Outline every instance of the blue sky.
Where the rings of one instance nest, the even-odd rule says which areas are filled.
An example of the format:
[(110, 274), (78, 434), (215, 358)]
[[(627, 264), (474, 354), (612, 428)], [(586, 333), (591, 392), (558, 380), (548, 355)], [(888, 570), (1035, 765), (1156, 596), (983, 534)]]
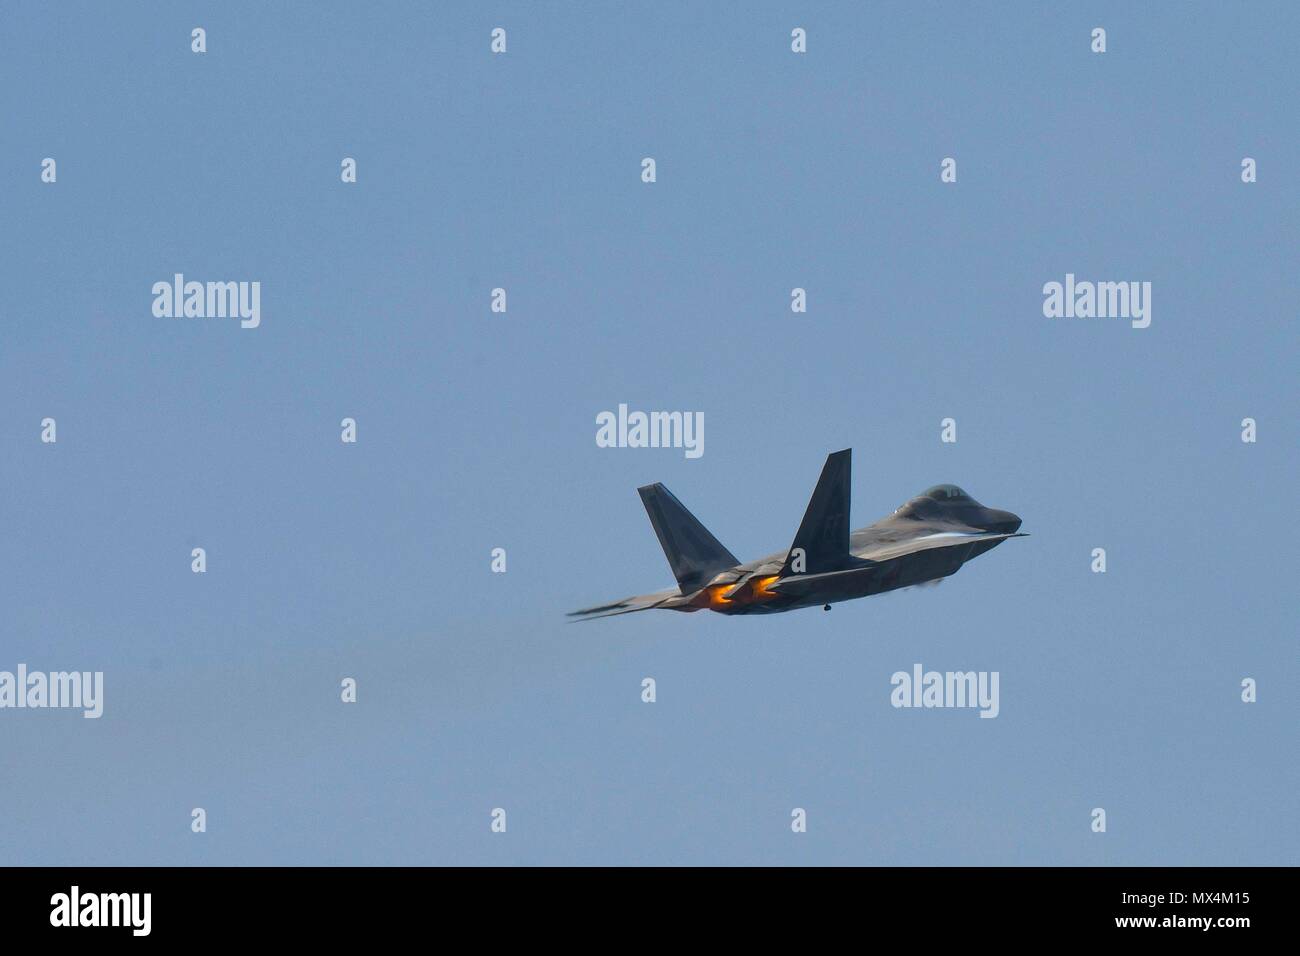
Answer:
[[(1296, 139), (1295, 6), (700, 4), (12, 4), (0, 42), (3, 318), (0, 322), (2, 669), (103, 670), (106, 713), (0, 710), (0, 862), (15, 864), (437, 864), (441, 863), (1296, 864), (1295, 581)], [(655, 612), (569, 626), (564, 611), (672, 584), (634, 488), (663, 480), (742, 561), (788, 546), (827, 452), (855, 449), (853, 526), (868, 525), (929, 484), (957, 482), (986, 504), (1018, 512), (1031, 535), (985, 555), (939, 586), (763, 619)], [(916, 664), (1001, 672), (1001, 715), (892, 709), (889, 677)], [(150, 288), (178, 271), (193, 279), (261, 281), (262, 324), (154, 318)], [(1041, 286), (1065, 277), (1152, 282), (1152, 324), (1044, 318)], [(595, 414), (618, 407), (703, 411), (706, 451), (597, 448)], [(507, 548), (508, 573), (490, 573), (491, 548)], [(190, 833), (190, 808), (206, 808), (208, 833)], [(1258, 703), (1240, 702), (1241, 678), (1259, 680)], [(793, 27), (808, 30), (808, 54), (789, 52)], [(489, 311), (491, 288), (507, 288), (508, 313)], [(491, 808), (507, 809), (508, 833), (489, 832)], [(509, 31), (506, 55), (488, 52), (495, 26)], [(357, 419), (358, 443), (339, 442), (342, 417)], [(808, 313), (790, 312), (791, 288), (807, 288)], [(208, 573), (190, 573), (191, 548), (207, 549)], [(1107, 548), (1107, 574), (1089, 572), (1092, 548)], [(342, 157), (357, 159), (358, 183), (340, 183)], [(39, 442), (42, 418), (58, 420), (57, 444)], [(338, 701), (345, 676), (360, 685), (355, 706)], [(1242, 157), (1257, 159), (1259, 182), (1240, 182)], [(790, 832), (791, 808), (807, 809), (808, 833)], [(957, 158), (958, 183), (938, 181), (945, 156)], [(1108, 30), (1105, 55), (1088, 50), (1094, 26)], [(956, 444), (938, 441), (943, 417), (958, 421)], [(1107, 809), (1108, 832), (1090, 832), (1091, 808)], [(40, 182), (42, 158), (57, 159), (58, 183)], [(206, 28), (208, 53), (189, 51), (193, 27)], [(1258, 420), (1258, 443), (1239, 440), (1245, 416)], [(644, 156), (656, 158), (658, 182), (640, 182)], [(645, 676), (658, 681), (657, 703), (640, 702)]]

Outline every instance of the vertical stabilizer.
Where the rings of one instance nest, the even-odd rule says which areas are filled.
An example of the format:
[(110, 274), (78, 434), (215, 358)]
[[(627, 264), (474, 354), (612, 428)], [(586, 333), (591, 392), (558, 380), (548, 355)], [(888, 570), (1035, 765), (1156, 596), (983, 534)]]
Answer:
[(680, 502), (664, 485), (658, 483), (637, 489), (640, 495), (662, 548), (683, 594), (698, 589), (721, 571), (735, 567), (739, 562)]
[[(829, 454), (780, 576), (801, 573), (813, 574), (842, 569), (850, 563), (849, 542), (849, 518), (851, 487), (851, 448)], [(803, 566), (795, 566), (797, 553), (802, 553)]]

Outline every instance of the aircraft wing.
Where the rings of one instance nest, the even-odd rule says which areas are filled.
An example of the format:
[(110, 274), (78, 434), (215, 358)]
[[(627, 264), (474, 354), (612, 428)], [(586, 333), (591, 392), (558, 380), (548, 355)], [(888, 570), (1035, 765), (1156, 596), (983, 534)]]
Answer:
[(977, 532), (938, 532), (895, 542), (886, 542), (871, 546), (867, 551), (855, 552), (859, 557), (876, 562), (881, 562), (925, 550), (953, 547), (979, 543), (1000, 541), (1012, 537), (1028, 536), (1028, 533), (996, 533), (975, 531)]

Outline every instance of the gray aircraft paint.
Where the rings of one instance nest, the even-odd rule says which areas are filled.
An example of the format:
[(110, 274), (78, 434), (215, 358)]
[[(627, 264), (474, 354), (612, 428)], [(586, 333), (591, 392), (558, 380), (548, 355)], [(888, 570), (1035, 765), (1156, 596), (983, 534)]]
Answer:
[(791, 548), (742, 564), (660, 483), (638, 489), (679, 588), (631, 597), (574, 612), (570, 616), (585, 620), (657, 608), (685, 611), (708, 609), (725, 614), (773, 613), (835, 603), (938, 580), (955, 573), (965, 562), (1020, 534), (1021, 518), (1008, 511), (985, 507), (955, 485), (936, 485), (906, 502), (892, 514), (864, 528), (849, 532), (851, 449), (829, 455)]

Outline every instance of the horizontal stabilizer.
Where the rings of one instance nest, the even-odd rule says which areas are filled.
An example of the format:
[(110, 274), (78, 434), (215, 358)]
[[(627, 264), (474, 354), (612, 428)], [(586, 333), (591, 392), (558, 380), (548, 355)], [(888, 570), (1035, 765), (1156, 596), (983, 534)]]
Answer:
[(567, 616), (581, 620), (591, 620), (611, 616), (656, 608), (680, 596), (678, 591), (670, 589), (650, 594), (629, 597), (611, 603), (570, 612)]
[(842, 569), (850, 561), (849, 542), (849, 518), (851, 487), (851, 448), (830, 454), (827, 459), (785, 563), (780, 572), (782, 578), (795, 574), (813, 574)]

